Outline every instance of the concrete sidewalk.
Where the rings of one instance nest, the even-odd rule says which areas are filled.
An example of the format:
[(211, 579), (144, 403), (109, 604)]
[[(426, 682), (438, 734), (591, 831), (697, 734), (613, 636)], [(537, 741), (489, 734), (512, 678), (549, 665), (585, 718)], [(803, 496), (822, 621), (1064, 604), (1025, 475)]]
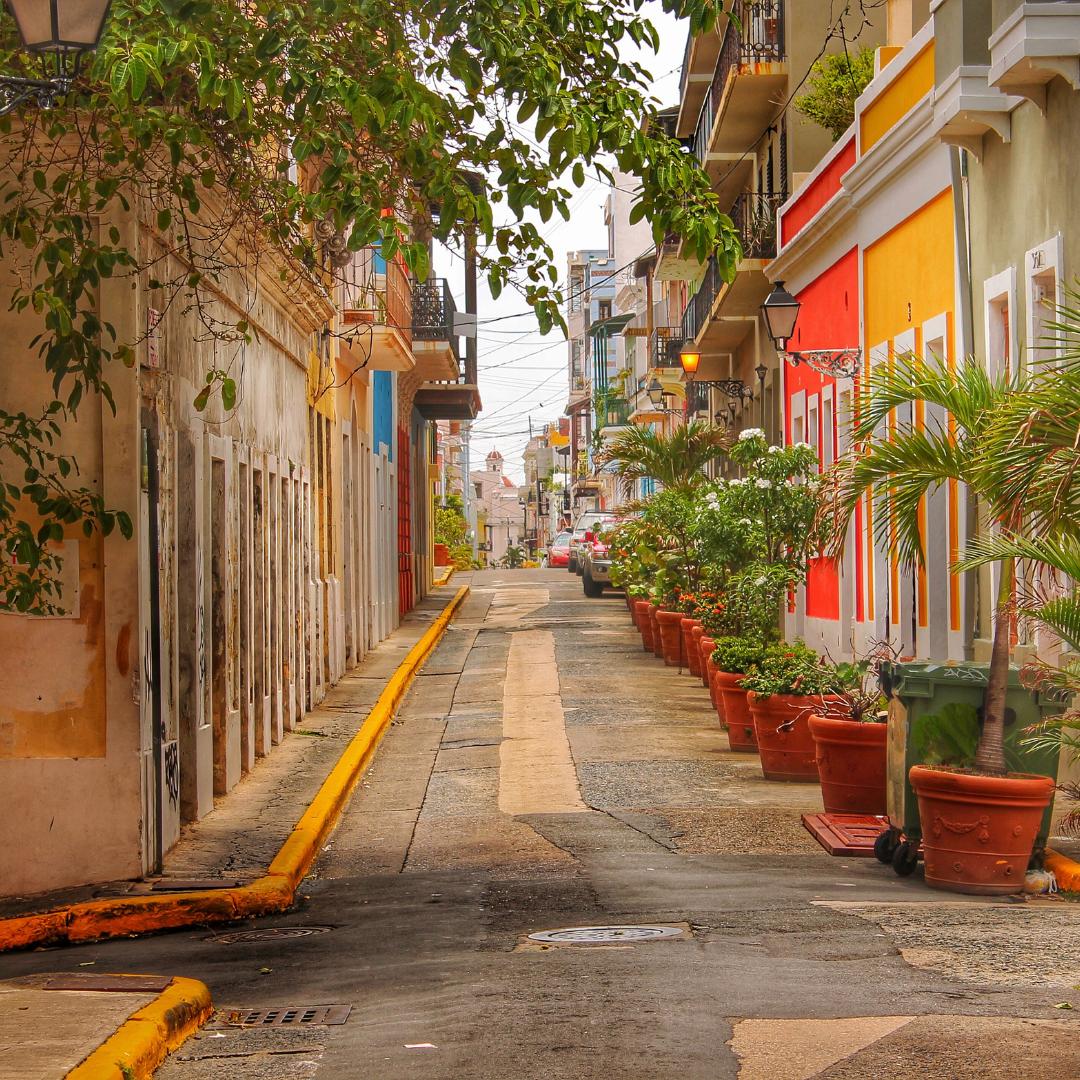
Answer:
[(63, 972), (23, 976), (0, 984), (0, 1080), (102, 1080), (113, 1075), (129, 1080), (150, 1076), (156, 1067), (209, 1017), (211, 1007), (209, 992), (200, 982), (163, 976), (124, 976)]
[(50, 911), (92, 900), (158, 893), (170, 878), (180, 881), (221, 879), (224, 884), (247, 884), (261, 875), (282, 846), (401, 663), (470, 575), (455, 575), (453, 584), (436, 588), (405, 617), (400, 627), (368, 654), (364, 661), (348, 673), (268, 756), (257, 761), (253, 770), (226, 796), (216, 800), (214, 812), (201, 821), (184, 827), (180, 840), (165, 858), (163, 878), (109, 882), (29, 896), (0, 899), (0, 919)]

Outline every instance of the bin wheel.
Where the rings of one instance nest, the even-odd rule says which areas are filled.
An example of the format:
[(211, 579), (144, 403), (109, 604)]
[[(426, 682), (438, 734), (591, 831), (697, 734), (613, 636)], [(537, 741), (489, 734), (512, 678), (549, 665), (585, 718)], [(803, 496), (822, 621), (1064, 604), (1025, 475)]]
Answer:
[(910, 876), (914, 871), (918, 862), (918, 843), (907, 840), (902, 840), (893, 852), (892, 864), (894, 871), (898, 876)]
[(873, 850), (874, 855), (879, 862), (885, 865), (890, 865), (899, 842), (892, 828), (887, 828), (875, 839)]

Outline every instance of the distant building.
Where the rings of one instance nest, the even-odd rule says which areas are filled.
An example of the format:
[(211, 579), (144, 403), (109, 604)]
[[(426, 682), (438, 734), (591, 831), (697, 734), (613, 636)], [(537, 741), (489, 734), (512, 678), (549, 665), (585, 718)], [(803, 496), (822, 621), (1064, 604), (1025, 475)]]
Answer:
[(519, 545), (524, 532), (524, 509), (521, 504), (517, 487), (503, 471), (504, 459), (498, 451), (493, 449), (486, 457), (486, 470), (469, 472), (476, 499), (478, 520), (483, 522), (485, 534), (482, 543), (489, 564), (496, 562), (505, 555), (507, 547)]

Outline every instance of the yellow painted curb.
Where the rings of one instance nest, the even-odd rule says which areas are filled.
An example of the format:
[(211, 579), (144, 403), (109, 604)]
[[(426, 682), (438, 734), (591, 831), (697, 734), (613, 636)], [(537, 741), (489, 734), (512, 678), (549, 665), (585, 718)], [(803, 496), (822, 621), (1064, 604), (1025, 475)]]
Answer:
[(312, 864), (324, 839), (333, 827), (359, 776), (372, 758), (380, 740), (415, 675), (439, 641), (471, 590), (464, 585), (405, 657), (304, 814), (271, 863), (265, 876), (246, 886), (233, 889), (93, 901), (42, 914), (0, 920), (0, 951), (59, 940), (78, 941), (117, 936), (132, 936), (158, 930), (233, 920), (284, 911), (292, 904), (296, 888)]
[(176, 1049), (211, 1016), (213, 1009), (210, 992), (204, 984), (195, 980), (177, 977), (155, 1000), (137, 1011), (107, 1040), (74, 1069), (66, 1074), (65, 1080), (147, 1080), (170, 1052)]
[(1047, 849), (1043, 864), (1044, 868), (1054, 872), (1059, 889), (1070, 891), (1080, 891), (1080, 864), (1051, 849)]
[(443, 568), (443, 573), (439, 576), (433, 579), (434, 586), (441, 586), (449, 583), (457, 568), (453, 564)]

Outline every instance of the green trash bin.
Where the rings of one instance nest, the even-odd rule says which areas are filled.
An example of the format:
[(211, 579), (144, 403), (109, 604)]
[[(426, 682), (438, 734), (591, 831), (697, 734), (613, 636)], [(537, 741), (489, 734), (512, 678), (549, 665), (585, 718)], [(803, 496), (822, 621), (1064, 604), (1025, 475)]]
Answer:
[[(898, 662), (882, 664), (879, 673), (881, 688), (889, 703), (887, 755), (887, 807), (890, 827), (875, 847), (875, 853), (881, 862), (890, 862), (899, 875), (913, 872), (922, 835), (917, 798), (907, 777), (913, 765), (943, 763), (940, 752), (952, 745), (970, 745), (977, 740), (990, 664), (973, 662), (947, 663)], [(1018, 667), (1010, 666), (1006, 699), (1005, 748), (1009, 770), (1057, 778), (1060, 749), (1036, 750), (1023, 744), (1028, 737), (1022, 730), (1063, 711), (1064, 705), (1021, 686)], [(1045, 810), (1036, 842), (1036, 850), (1045, 847), (1051, 826), (1053, 802)], [(924, 761), (929, 743), (931, 759)]]

